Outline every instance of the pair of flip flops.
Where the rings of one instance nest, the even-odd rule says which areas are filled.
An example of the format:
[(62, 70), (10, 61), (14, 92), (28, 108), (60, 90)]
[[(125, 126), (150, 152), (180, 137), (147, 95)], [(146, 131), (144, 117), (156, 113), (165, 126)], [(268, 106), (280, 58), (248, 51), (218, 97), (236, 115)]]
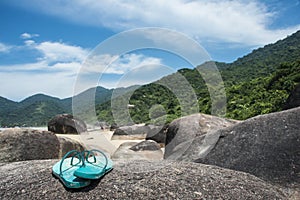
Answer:
[(91, 182), (91, 180), (100, 178), (103, 176), (113, 168), (113, 163), (103, 152), (94, 149), (94, 150), (79, 152), (75, 150), (71, 151), (64, 155), (64, 157), (52, 167), (52, 171), (53, 175), (60, 179), (63, 184), (68, 188), (79, 188), (88, 186)]

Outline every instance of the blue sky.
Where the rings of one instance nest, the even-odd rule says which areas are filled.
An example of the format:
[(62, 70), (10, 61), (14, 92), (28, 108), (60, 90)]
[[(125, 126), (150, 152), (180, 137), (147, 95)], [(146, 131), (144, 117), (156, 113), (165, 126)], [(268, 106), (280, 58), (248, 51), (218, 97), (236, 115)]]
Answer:
[[(98, 44), (119, 33), (136, 28), (151, 27), (166, 28), (182, 33), (198, 42), (207, 52), (212, 60), (230, 62), (249, 53), (254, 49), (276, 41), (285, 37), (300, 29), (300, 0), (279, 1), (275, 0), (258, 0), (254, 1), (240, 0), (171, 0), (133, 1), (125, 0), (121, 1), (105, 0), (100, 1), (92, 0), (78, 0), (68, 1), (54, 0), (50, 1), (42, 0), (1, 0), (0, 8), (0, 96), (18, 101), (30, 95), (42, 93), (62, 98), (73, 96), (77, 75), (86, 59)], [(101, 85), (108, 88), (147, 83), (184, 67), (192, 67), (189, 63), (176, 55), (162, 51), (146, 49), (131, 51), (126, 55), (118, 56), (111, 54), (102, 55), (99, 66), (107, 59), (115, 58), (115, 62), (111, 65), (109, 70), (102, 72)], [(155, 67), (144, 69), (144, 74), (140, 73), (144, 66), (151, 66)], [(92, 76), (100, 76), (94, 70)], [(136, 73), (137, 68), (140, 67), (140, 72)], [(140, 74), (135, 76), (129, 74)], [(89, 87), (93, 85), (85, 85)]]

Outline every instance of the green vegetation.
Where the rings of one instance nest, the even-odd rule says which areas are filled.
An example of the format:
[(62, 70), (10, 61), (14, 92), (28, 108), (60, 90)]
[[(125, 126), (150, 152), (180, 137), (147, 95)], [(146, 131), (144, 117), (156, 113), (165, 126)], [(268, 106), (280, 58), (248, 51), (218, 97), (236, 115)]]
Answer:
[[(38, 94), (31, 96), (20, 102), (15, 102), (2, 97), (0, 97), (0, 127), (28, 126), (46, 126), (49, 120), (53, 117), (58, 114), (67, 113), (72, 113), (72, 98), (60, 99), (49, 96), (42, 94)], [(86, 109), (90, 107), (84, 104), (90, 101), (84, 101), (94, 95), (95, 95), (95, 104), (100, 104), (105, 102), (111, 99), (113, 92), (115, 97), (122, 95), (126, 93), (131, 90), (135, 89), (138, 86), (133, 86), (126, 88), (119, 88), (115, 91), (111, 90), (101, 87), (91, 88), (83, 92), (76, 96), (76, 100), (82, 101), (82, 112), (86, 112)]]
[[(274, 44), (267, 45), (263, 48), (260, 48), (230, 64), (215, 62), (222, 76), (225, 87), (227, 99), (227, 111), (225, 117), (243, 120), (258, 115), (277, 111), (281, 111), (289, 95), (300, 79), (300, 30), (298, 32), (289, 37)], [(209, 69), (209, 62), (197, 67), (197, 69), (181, 69), (176, 73), (163, 78), (156, 82), (141, 87), (132, 93), (122, 98), (117, 98), (113, 100), (97, 106), (97, 115), (99, 120), (111, 123), (115, 121), (119, 124), (142, 123), (159, 123), (169, 122), (179, 117), (198, 112), (211, 114), (211, 101), (207, 86), (205, 83), (198, 70)], [(159, 112), (166, 114), (164, 115), (153, 115), (153, 109), (160, 104)], [(184, 89), (188, 87), (184, 80), (188, 80), (188, 85), (192, 86), (192, 91)], [(129, 109), (123, 106), (128, 104), (135, 105)], [(213, 79), (213, 74), (208, 75), (209, 79)], [(195, 98), (197, 99), (198, 105), (195, 105)], [(119, 111), (112, 116), (114, 110)], [(219, 86), (215, 85), (216, 92)], [(133, 121), (130, 121), (130, 116)]]

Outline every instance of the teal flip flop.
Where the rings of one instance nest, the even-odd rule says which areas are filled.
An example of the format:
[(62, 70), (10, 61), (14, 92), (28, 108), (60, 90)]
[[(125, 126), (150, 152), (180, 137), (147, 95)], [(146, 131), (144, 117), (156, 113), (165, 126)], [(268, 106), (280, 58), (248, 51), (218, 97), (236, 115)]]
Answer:
[[(75, 170), (74, 175), (77, 177), (85, 179), (98, 179), (105, 175), (107, 173), (112, 170), (113, 166), (113, 162), (101, 151), (94, 149), (93, 150), (87, 151), (83, 151), (82, 154), (83, 159), (83, 163), (81, 167)], [(96, 153), (100, 153), (100, 156), (96, 156), (95, 152)]]
[[(84, 160), (81, 153), (75, 150), (72, 150), (64, 155), (64, 157), (52, 167), (52, 171), (53, 175), (60, 179), (63, 184), (68, 188), (80, 188), (88, 186), (91, 182), (90, 180), (82, 179), (75, 176), (74, 177), (74, 172), (78, 169), (83, 165)], [(72, 157), (68, 157), (71, 156), (72, 154)]]

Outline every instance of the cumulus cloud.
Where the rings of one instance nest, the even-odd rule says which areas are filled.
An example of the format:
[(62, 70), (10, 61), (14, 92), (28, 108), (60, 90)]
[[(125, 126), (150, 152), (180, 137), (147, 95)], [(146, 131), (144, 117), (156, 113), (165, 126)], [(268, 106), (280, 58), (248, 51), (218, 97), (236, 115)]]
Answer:
[(70, 45), (64, 43), (56, 42), (51, 42), (47, 41), (38, 44), (34, 47), (38, 50), (45, 56), (39, 59), (45, 60), (50, 63), (51, 62), (82, 62), (85, 58), (89, 52), (88, 50), (82, 48), (82, 47)]
[(136, 68), (138, 68), (149, 65), (161, 65), (163, 61), (159, 58), (148, 56), (142, 55), (144, 54), (138, 54), (132, 53), (130, 54), (126, 54), (122, 56), (116, 55), (105, 54), (97, 55), (90, 56), (89, 59), (87, 59), (83, 65), (82, 70), (83, 73), (95, 73), (102, 74), (100, 73), (111, 74), (124, 74)]
[(26, 33), (26, 32), (20, 35), (21, 40), (22, 39), (27, 39), (25, 40), (30, 39), (37, 37), (39, 37), (39, 34), (34, 34)]
[(33, 40), (25, 40), (24, 43), (26, 46), (31, 46), (35, 44), (35, 41)]
[[(50, 2), (45, 0), (31, 0), (26, 2), (26, 7), (28, 7), (78, 23), (87, 24), (94, 26), (103, 26), (117, 30), (125, 30), (131, 28), (150, 26), (170, 28), (183, 32), (201, 41), (208, 40), (237, 43), (245, 45), (261, 45), (273, 42), (279, 39), (283, 38), (299, 29), (300, 25), (286, 28), (272, 30), (268, 28), (276, 17), (276, 10), (269, 9), (265, 4), (259, 1), (235, 0), (205, 0), (199, 1), (181, 0), (163, 1), (159, 0), (145, 1), (131, 1), (127, 0), (119, 1), (104, 0), (100, 1), (86, 0), (75, 0), (70, 2), (58, 0), (54, 0)], [(80, 15), (77, 14), (80, 10)]]
[(37, 43), (32, 40), (26, 40), (24, 46), (18, 46), (11, 48), (0, 43), (0, 51), (6, 51), (10, 48), (11, 50), (10, 54), (13, 54), (21, 49), (25, 52), (29, 50), (34, 50), (38, 52), (41, 56), (36, 58), (36, 62), (25, 63), (21, 64), (7, 65), (0, 65), (0, 72), (20, 71), (27, 72), (34, 71), (44, 72), (59, 71), (76, 71), (76, 74), (79, 69), (79, 67), (84, 60), (88, 54), (90, 50), (89, 49), (85, 49), (79, 46), (69, 45), (62, 42), (52, 42), (48, 41)]

